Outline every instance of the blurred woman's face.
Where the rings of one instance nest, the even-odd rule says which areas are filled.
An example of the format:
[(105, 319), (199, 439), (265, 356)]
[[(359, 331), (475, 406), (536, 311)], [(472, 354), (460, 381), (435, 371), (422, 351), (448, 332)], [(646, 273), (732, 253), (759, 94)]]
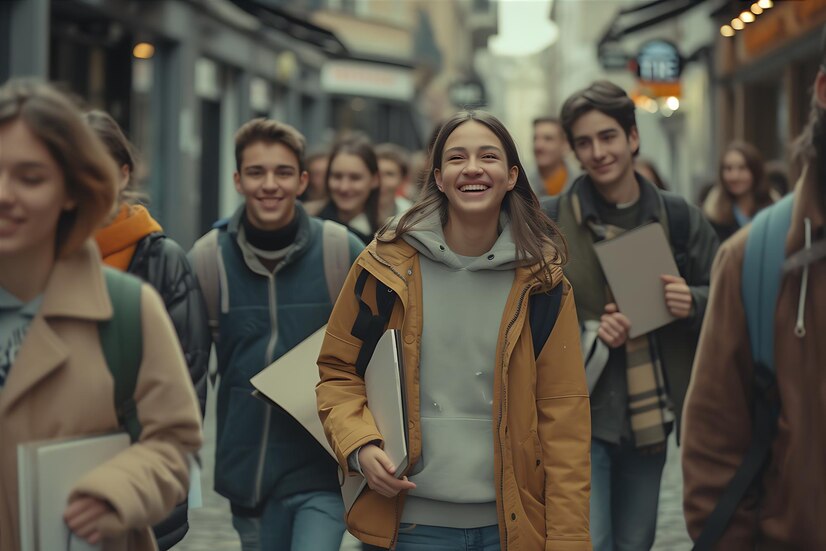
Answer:
[(722, 182), (725, 189), (734, 197), (738, 197), (751, 192), (753, 185), (753, 176), (747, 165), (745, 157), (739, 151), (731, 150), (724, 155), (722, 165)]
[(350, 217), (363, 213), (372, 190), (378, 187), (379, 183), (378, 174), (371, 174), (365, 162), (357, 155), (346, 153), (341, 153), (332, 158), (328, 183), (331, 198), (340, 214)]
[(62, 212), (74, 209), (77, 204), (68, 195), (63, 172), (43, 142), (35, 136), (21, 118), (0, 126), (0, 258), (25, 254), (54, 254), (58, 222)]

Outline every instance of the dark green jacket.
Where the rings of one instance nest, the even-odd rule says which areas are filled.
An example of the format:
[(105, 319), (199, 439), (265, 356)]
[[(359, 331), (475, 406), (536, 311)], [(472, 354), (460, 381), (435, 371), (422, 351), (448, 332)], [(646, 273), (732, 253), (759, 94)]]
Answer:
[[(684, 277), (691, 290), (694, 308), (689, 318), (674, 322), (656, 331), (665, 376), (679, 431), (683, 402), (687, 390), (700, 329), (708, 300), (710, 269), (719, 244), (716, 234), (698, 208), (689, 204), (689, 234)], [(584, 175), (577, 179), (569, 190), (555, 199), (558, 203), (551, 209), (549, 200), (543, 202), (546, 212), (556, 214), (556, 221), (568, 242), (569, 261), (563, 270), (574, 288), (579, 321), (599, 320), (607, 303), (605, 278), (593, 248), (595, 237), (585, 221), (592, 217), (598, 218), (596, 203), (596, 191), (588, 176)], [(654, 220), (661, 222), (670, 241), (668, 220), (663, 196), (668, 193), (657, 188), (637, 175), (641, 188), (640, 200), (641, 224)], [(624, 378), (618, 379), (604, 382), (615, 388), (600, 393), (603, 398), (594, 393), (591, 406), (593, 411), (601, 407), (600, 400), (626, 392)], [(599, 427), (594, 426), (595, 433), (599, 433)]]

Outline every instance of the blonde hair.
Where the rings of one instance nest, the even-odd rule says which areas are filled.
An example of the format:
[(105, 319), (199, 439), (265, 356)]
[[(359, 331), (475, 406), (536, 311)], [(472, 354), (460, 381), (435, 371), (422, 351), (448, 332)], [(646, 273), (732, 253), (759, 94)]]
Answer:
[(8, 124), (20, 119), (27, 127), (47, 148), (62, 171), (68, 196), (75, 201), (77, 207), (62, 214), (58, 223), (56, 239), (56, 257), (63, 258), (76, 252), (99, 226), (109, 213), (115, 200), (118, 176), (117, 167), (103, 144), (84, 120), (79, 110), (67, 96), (51, 85), (31, 79), (13, 79), (0, 88), (0, 125)]

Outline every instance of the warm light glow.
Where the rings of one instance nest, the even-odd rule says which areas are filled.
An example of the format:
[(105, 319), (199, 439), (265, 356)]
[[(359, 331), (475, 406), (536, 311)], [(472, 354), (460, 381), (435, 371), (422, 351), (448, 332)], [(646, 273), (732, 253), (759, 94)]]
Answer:
[(762, 14), (764, 10), (763, 9), (756, 1), (751, 7), (751, 11), (756, 15), (758, 15)]
[(737, 30), (741, 30), (745, 28), (745, 23), (738, 18), (736, 18), (731, 21), (731, 25), (733, 29)]
[(758, 5), (760, 7), (765, 10), (768, 9), (772, 8), (774, 4), (772, 0), (759, 0)]
[(135, 45), (133, 49), (133, 57), (140, 59), (150, 59), (154, 56), (155, 50), (154, 46), (151, 44), (142, 42)]
[(740, 14), (739, 18), (745, 23), (750, 23), (754, 21), (755, 21), (755, 16), (752, 12), (748, 11), (744, 11)]
[(724, 25), (720, 28), (720, 32), (722, 36), (727, 37), (733, 37), (735, 34), (735, 30), (729, 25)]
[(673, 111), (674, 111), (678, 110), (680, 106), (680, 102), (678, 98), (674, 96), (671, 96), (666, 99), (666, 106)]

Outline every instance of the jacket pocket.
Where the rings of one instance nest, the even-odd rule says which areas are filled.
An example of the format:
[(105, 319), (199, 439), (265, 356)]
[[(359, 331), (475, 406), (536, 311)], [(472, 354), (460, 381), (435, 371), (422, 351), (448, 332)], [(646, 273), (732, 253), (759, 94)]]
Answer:
[(517, 451), (518, 456), (514, 458), (514, 468), (518, 483), (520, 488), (524, 488), (536, 500), (544, 504), (545, 496), (544, 497), (545, 474), (543, 462), (541, 444), (536, 430), (531, 430), (529, 436), (521, 442)]

